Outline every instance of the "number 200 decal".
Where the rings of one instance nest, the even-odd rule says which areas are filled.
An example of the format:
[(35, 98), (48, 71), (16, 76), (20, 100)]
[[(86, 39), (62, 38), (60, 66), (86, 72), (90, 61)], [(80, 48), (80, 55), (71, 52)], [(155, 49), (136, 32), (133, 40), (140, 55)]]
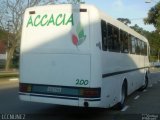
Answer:
[(88, 85), (89, 81), (87, 80), (85, 80), (81, 79), (83, 80), (77, 79), (76, 80), (76, 85)]

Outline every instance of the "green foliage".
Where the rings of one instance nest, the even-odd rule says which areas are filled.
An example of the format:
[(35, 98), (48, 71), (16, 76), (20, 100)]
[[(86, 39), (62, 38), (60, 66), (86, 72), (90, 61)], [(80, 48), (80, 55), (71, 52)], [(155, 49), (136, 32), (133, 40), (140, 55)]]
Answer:
[(83, 1), (81, 0), (67, 0), (68, 3), (75, 4), (79, 4), (80, 3), (84, 4), (85, 3), (84, 0)]
[(144, 35), (145, 30), (142, 29), (144, 28), (139, 27), (136, 23), (134, 26), (130, 26), (131, 28), (142, 35)]
[(149, 57), (149, 61), (152, 62), (157, 62), (158, 58), (158, 56), (156, 56), (150, 55)]
[[(160, 35), (156, 32), (151, 32), (153, 33), (149, 33), (151, 34), (147, 36), (149, 37), (147, 37), (149, 41), (151, 50), (151, 55), (153, 59), (154, 57), (153, 61), (156, 61), (158, 59), (158, 55), (160, 51)], [(156, 58), (156, 56), (157, 56), (157, 57)]]
[(19, 73), (15, 72), (4, 72), (2, 73), (1, 71), (0, 76), (0, 78), (9, 78), (13, 77), (11, 78), (15, 77), (19, 77)]
[(126, 25), (131, 24), (131, 21), (127, 18), (117, 18), (117, 20), (118, 20), (125, 24)]
[(156, 29), (160, 32), (160, 2), (158, 2), (155, 6), (150, 9), (148, 13), (148, 17), (144, 19), (144, 23), (147, 24), (153, 24)]
[(154, 26), (156, 29), (156, 31), (152, 32), (151, 33), (147, 35), (147, 37), (150, 43), (151, 51), (152, 58), (150, 59), (154, 60), (157, 58), (154, 56), (158, 56), (158, 55), (160, 51), (160, 2), (158, 2), (155, 6), (150, 9), (148, 13), (148, 17), (144, 19), (144, 23), (146, 24), (150, 24), (154, 25)]
[(144, 36), (148, 39), (150, 46), (150, 61), (157, 61), (158, 57), (157, 58), (158, 54), (158, 51), (160, 51), (160, 36), (159, 32), (155, 31), (151, 32), (147, 31), (140, 27), (136, 24), (133, 26), (129, 26), (137, 32)]

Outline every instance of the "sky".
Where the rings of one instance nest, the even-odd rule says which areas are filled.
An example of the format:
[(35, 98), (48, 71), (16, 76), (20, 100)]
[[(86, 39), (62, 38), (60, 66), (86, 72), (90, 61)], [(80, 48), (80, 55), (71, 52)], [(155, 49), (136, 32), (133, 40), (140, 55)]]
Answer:
[(150, 1), (148, 0), (85, 0), (86, 4), (90, 4), (94, 5), (98, 8), (103, 11), (107, 14), (111, 16), (116, 19), (119, 18), (127, 18), (131, 20), (131, 26), (135, 25), (136, 24), (144, 29), (148, 31), (152, 31), (155, 30), (154, 26), (152, 25), (145, 25), (143, 21), (143, 18), (146, 18), (149, 10), (155, 5), (158, 0), (149, 0), (152, 2), (150, 3), (145, 3), (145, 1)]

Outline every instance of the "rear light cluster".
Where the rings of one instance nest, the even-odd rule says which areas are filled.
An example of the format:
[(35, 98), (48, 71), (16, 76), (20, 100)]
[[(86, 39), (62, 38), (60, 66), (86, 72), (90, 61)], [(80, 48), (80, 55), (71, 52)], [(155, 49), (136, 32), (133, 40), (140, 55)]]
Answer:
[(21, 83), (19, 85), (19, 91), (22, 92), (31, 92), (32, 88), (33, 87), (29, 84), (25, 84)]
[(96, 97), (100, 97), (100, 89), (98, 88), (88, 88), (86, 89), (84, 88), (80, 90), (80, 96), (83, 97), (91, 97), (89, 98), (94, 97), (92, 98)]
[[(20, 83), (19, 86), (19, 92), (27, 92), (25, 93), (37, 92), (39, 93), (40, 92), (44, 94), (51, 94), (55, 95), (54, 94), (58, 95), (71, 96), (79, 97), (88, 98), (99, 98), (101, 93), (101, 88), (77, 88), (79, 87), (75, 88), (61, 87), (61, 92), (49, 91), (48, 93), (48, 88), (52, 88), (49, 86), (43, 85), (37, 85), (22, 83)], [(55, 85), (53, 88), (56, 88)], [(54, 90), (56, 89), (52, 89)]]

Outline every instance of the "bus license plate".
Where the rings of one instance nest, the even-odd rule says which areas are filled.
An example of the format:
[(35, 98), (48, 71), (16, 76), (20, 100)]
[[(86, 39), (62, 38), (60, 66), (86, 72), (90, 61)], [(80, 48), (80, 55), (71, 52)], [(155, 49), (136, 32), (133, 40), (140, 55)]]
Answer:
[(56, 93), (61, 93), (62, 92), (62, 88), (58, 87), (48, 87), (47, 90), (47, 92)]

